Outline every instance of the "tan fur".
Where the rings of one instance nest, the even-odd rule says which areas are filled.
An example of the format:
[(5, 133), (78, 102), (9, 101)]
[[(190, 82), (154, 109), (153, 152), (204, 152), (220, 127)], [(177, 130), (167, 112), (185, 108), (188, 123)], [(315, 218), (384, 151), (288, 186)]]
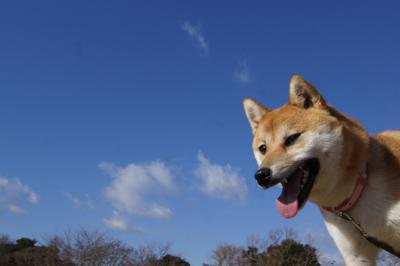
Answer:
[[(378, 249), (362, 238), (352, 225), (333, 214), (322, 209), (322, 207), (335, 207), (351, 195), (357, 180), (367, 164), (369, 183), (357, 204), (349, 212), (371, 234), (387, 242), (400, 251), (400, 131), (386, 131), (374, 136), (369, 136), (360, 124), (355, 120), (337, 111), (326, 103), (324, 99), (315, 88), (301, 77), (296, 75), (290, 80), (289, 103), (273, 111), (250, 99), (244, 99), (245, 110), (254, 134), (253, 145), (254, 153), (259, 166), (271, 168), (273, 172), (283, 177), (292, 171), (294, 167), (308, 156), (317, 157), (320, 163), (320, 170), (308, 199), (320, 207), (326, 223), (328, 230), (335, 241), (347, 265), (375, 265)], [(287, 148), (284, 144), (284, 139), (288, 136), (298, 132), (302, 133), (296, 144)], [(257, 148), (262, 144), (267, 144), (267, 151), (264, 157)]]

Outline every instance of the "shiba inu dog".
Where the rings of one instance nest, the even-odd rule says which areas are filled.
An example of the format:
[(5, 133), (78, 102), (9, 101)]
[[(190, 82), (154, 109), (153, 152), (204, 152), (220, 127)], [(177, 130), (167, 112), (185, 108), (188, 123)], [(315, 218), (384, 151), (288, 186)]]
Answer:
[(374, 136), (369, 136), (360, 123), (330, 106), (315, 88), (300, 76), (296, 75), (290, 80), (289, 91), (289, 103), (272, 111), (251, 99), (243, 100), (245, 111), (253, 132), (253, 150), (259, 168), (255, 175), (258, 185), (265, 189), (278, 184), (282, 185), (282, 191), (276, 202), (276, 209), (285, 218), (293, 218), (309, 200), (319, 206), (328, 230), (335, 242), (347, 265), (375, 265), (377, 256), (380, 249), (363, 238), (353, 224), (341, 218), (330, 210), (345, 203), (346, 212), (359, 222), (365, 231), (400, 251), (400, 131), (386, 131)]

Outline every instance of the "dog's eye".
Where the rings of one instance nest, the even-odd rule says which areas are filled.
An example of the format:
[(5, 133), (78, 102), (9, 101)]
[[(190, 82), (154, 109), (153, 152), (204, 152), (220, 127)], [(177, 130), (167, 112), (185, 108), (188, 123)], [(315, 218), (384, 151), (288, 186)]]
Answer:
[(266, 152), (267, 148), (265, 144), (261, 144), (258, 148), (258, 149), (260, 152), (260, 153), (264, 155)]
[(285, 146), (289, 146), (295, 143), (298, 138), (301, 134), (302, 133), (297, 133), (293, 134), (287, 137), (285, 141)]

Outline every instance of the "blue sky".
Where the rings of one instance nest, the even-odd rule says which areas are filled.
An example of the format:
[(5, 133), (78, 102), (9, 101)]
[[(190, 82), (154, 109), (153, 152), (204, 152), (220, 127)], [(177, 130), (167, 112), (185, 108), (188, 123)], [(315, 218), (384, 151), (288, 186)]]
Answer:
[(251, 151), (251, 132), (241, 105), (242, 98), (252, 97), (272, 108), (285, 104), (288, 97), (288, 81), (292, 74), (299, 73), (317, 86), (326, 99), (340, 110), (360, 120), (371, 133), (398, 127), (398, 112), (400, 60), (399, 3), (395, 1), (360, 1), (351, 3), (346, 1), (99, 1), (3, 1), (0, 5), (0, 133), (0, 231), (14, 237), (29, 236), (38, 238), (80, 227), (98, 227), (133, 245), (151, 242), (171, 242), (174, 252), (182, 255), (195, 265), (206, 262), (215, 246), (222, 243), (244, 244), (250, 234), (263, 235), (274, 228), (293, 227), (303, 234), (311, 232), (324, 236), (325, 229), (318, 209), (311, 203), (294, 219), (284, 220), (273, 207), (279, 190), (260, 191), (253, 179), (256, 164)]

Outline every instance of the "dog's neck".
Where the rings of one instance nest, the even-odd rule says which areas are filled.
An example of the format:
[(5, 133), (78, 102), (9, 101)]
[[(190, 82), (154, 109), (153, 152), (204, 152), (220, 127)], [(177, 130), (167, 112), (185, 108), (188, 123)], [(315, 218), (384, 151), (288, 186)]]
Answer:
[(331, 180), (337, 180), (334, 182), (330, 183), (330, 189), (320, 194), (322, 195), (313, 201), (322, 207), (328, 206), (333, 207), (337, 206), (343, 202), (351, 196), (359, 178), (363, 174), (365, 166), (368, 160), (369, 146), (369, 136), (360, 124), (355, 120), (339, 112), (332, 108), (328, 109), (334, 117), (335, 116), (340, 122), (342, 126), (343, 142), (339, 165), (337, 166), (338, 170), (335, 174), (334, 172)]
[(362, 127), (357, 124), (356, 125), (352, 124), (348, 125), (345, 124), (343, 130), (346, 135), (344, 138), (344, 142), (342, 153), (340, 180), (338, 184), (342, 184), (341, 187), (343, 189), (336, 190), (337, 195), (335, 204), (329, 206), (337, 206), (348, 198), (353, 194), (359, 180), (366, 172), (366, 167), (368, 159), (369, 149), (369, 137)]
[(336, 213), (339, 212), (345, 212), (349, 210), (354, 207), (357, 203), (363, 192), (365, 188), (368, 184), (368, 167), (366, 163), (363, 171), (360, 175), (358, 179), (351, 195), (347, 198), (340, 204), (336, 206), (329, 206), (323, 207), (325, 210)]

